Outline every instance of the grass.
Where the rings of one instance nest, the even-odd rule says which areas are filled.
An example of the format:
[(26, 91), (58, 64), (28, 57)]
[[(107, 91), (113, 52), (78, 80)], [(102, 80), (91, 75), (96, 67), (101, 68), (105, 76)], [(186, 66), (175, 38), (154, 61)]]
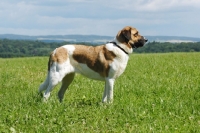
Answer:
[(200, 53), (169, 53), (165, 54), (135, 54), (131, 55), (127, 68), (123, 75), (116, 80), (114, 92), (114, 100), (113, 104), (102, 104), (101, 100), (105, 83), (88, 79), (80, 75), (76, 75), (75, 79), (66, 92), (63, 103), (58, 103), (57, 94), (60, 84), (53, 91), (50, 98), (47, 103), (42, 102), (41, 96), (37, 93), (39, 85), (45, 79), (48, 57), (19, 58), (7, 59), (0, 59), (0, 132), (34, 132), (38, 133), (45, 132), (95, 132), (164, 132), (200, 132)]

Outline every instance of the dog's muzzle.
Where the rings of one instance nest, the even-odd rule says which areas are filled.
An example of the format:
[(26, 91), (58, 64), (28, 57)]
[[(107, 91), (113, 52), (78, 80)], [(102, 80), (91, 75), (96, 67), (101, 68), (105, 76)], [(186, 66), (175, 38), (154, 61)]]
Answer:
[(149, 40), (144, 38), (144, 37), (140, 37), (142, 38), (137, 41), (139, 42), (137, 42), (133, 44), (132, 43), (132, 48), (138, 48), (144, 46), (144, 44)]

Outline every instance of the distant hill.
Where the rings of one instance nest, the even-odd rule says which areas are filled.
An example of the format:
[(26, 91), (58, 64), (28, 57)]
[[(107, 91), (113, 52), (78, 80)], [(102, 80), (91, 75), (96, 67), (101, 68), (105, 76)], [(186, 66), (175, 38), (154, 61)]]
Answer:
[[(114, 38), (114, 36), (108, 36), (90, 35), (55, 35), (37, 36), (30, 36), (24, 35), (6, 34), (0, 34), (0, 39), (4, 39), (19, 40), (37, 40), (45, 42), (65, 42), (63, 41), (75, 43), (78, 42), (82, 42), (100, 44), (108, 42), (113, 40)], [(156, 41), (157, 42), (193, 42), (200, 42), (200, 38), (188, 37), (169, 36), (145, 36), (149, 41), (150, 42)]]
[(170, 42), (174, 43), (185, 42), (200, 42), (200, 38), (188, 37), (174, 36), (147, 36), (146, 38), (151, 42), (155, 41), (156, 42)]
[[(109, 42), (109, 38), (99, 37), (94, 37), (94, 39), (98, 38), (99, 39), (104, 39), (101, 43), (98, 41), (90, 42), (93, 41), (89, 36), (87, 40), (86, 38), (88, 37), (84, 37), (84, 39), (80, 39), (82, 36), (79, 37), (80, 42), (74, 42), (79, 39), (70, 40), (70, 41), (74, 41), (72, 42), (67, 42), (60, 39), (61, 42), (55, 42), (56, 39), (52, 40), (47, 40), (38, 41), (36, 37), (36, 39), (29, 38), (25, 40), (24, 38), (20, 37), (21, 38), (9, 39), (0, 39), (0, 58), (24, 57), (39, 56), (48, 56), (51, 52), (53, 50), (63, 45), (75, 43), (76, 44), (82, 44), (90, 46), (91, 45), (95, 46), (101, 44), (105, 44), (108, 40)], [(148, 44), (141, 48), (135, 49), (134, 48), (134, 53), (157, 53), (176, 52), (200, 52), (200, 41), (198, 42), (184, 42), (178, 43), (166, 42), (162, 42), (150, 41)], [(88, 41), (86, 42), (82, 42), (86, 40)]]

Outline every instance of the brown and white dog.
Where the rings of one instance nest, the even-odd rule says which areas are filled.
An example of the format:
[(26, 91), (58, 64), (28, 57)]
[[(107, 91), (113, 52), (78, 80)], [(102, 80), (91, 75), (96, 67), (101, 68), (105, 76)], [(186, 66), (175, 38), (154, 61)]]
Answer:
[(50, 95), (51, 90), (60, 82), (62, 82), (61, 88), (58, 93), (59, 100), (62, 102), (65, 92), (68, 87), (73, 80), (75, 75), (75, 73), (79, 73), (89, 78), (102, 81), (105, 81), (105, 87), (103, 95), (102, 102), (112, 102), (113, 98), (113, 88), (116, 77), (117, 78), (123, 73), (126, 67), (129, 58), (129, 54), (131, 54), (134, 48), (142, 47), (147, 41), (144, 37), (139, 34), (138, 30), (130, 26), (126, 26), (126, 27), (119, 31), (115, 38), (113, 42), (110, 42), (104, 45), (98, 46), (73, 45), (65, 45), (55, 49), (51, 54), (49, 59), (48, 66), (48, 71), (46, 79), (39, 87), (39, 92), (45, 91), (44, 95), (44, 99), (48, 99)]

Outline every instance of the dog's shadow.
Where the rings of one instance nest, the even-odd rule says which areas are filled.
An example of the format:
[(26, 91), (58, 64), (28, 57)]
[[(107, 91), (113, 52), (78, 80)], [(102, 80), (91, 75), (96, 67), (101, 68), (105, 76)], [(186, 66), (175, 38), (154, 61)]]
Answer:
[(36, 103), (40, 103), (43, 102), (43, 94), (41, 93), (36, 93), (32, 96), (34, 101), (32, 102)]
[(102, 104), (98, 101), (100, 100), (94, 99), (86, 99), (76, 98), (78, 99), (74, 99), (70, 104), (69, 102), (70, 106), (71, 106), (79, 108), (91, 106), (99, 106)]
[(68, 104), (68, 106), (76, 107), (78, 108), (92, 106), (100, 106), (104, 103), (100, 102), (99, 103), (99, 99), (94, 99), (96, 98), (90, 99), (82, 98), (78, 98), (72, 99), (74, 100), (70, 102), (66, 100), (64, 100), (61, 102), (60, 103), (58, 99), (52, 99), (51, 97), (46, 101), (44, 100), (43, 95), (42, 93), (35, 93), (37, 94), (33, 95), (34, 103), (38, 103), (36, 104), (43, 103), (47, 103), (52, 101), (53, 100), (57, 100), (54, 102), (58, 102), (58, 104)]

